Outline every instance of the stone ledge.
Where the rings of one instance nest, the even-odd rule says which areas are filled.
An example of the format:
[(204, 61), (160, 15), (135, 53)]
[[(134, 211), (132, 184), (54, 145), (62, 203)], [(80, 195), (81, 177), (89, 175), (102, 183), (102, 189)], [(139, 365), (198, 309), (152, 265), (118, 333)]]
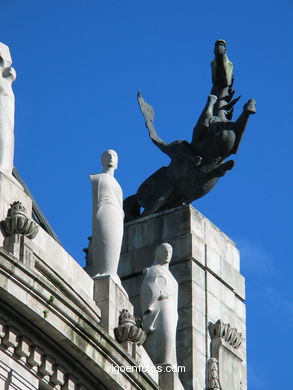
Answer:
[[(111, 369), (112, 365), (125, 366), (137, 366), (136, 361), (114, 340), (91, 318), (67, 298), (43, 277), (32, 270), (21, 271), (21, 266), (8, 256), (1, 255), (0, 260), (1, 283), (0, 287), (2, 300), (15, 309), (23, 317), (34, 323), (46, 336), (54, 339), (56, 343), (74, 359), (78, 360), (81, 366), (91, 371), (93, 376), (101, 381), (111, 389), (127, 389), (131, 390), (133, 385), (146, 389), (158, 389), (157, 385), (147, 374), (132, 372), (123, 373), (119, 372), (113, 376)], [(45, 314), (52, 292), (57, 298), (49, 305), (49, 313)]]

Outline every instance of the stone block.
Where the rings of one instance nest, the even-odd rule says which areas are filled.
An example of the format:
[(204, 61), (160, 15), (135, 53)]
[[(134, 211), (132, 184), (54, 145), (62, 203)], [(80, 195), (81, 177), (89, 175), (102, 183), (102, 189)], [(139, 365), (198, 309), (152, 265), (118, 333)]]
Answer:
[(43, 263), (48, 270), (57, 275), (57, 285), (60, 278), (70, 289), (74, 290), (74, 293), (79, 295), (86, 301), (92, 301), (93, 295), (94, 284), (93, 280), (81, 267), (64, 249), (57, 241), (41, 228), (40, 227), (38, 234), (32, 241), (32, 248), (35, 256)]
[(77, 390), (78, 388), (78, 383), (77, 379), (73, 376), (72, 375), (68, 375), (66, 379), (66, 381), (63, 387), (62, 386), (62, 390)]
[(229, 263), (224, 259), (222, 257), (221, 262), (221, 266), (219, 274), (218, 274), (224, 282), (230, 286), (235, 290), (236, 294), (240, 296), (243, 299), (245, 299), (245, 280), (243, 276)]
[(131, 250), (130, 252), (124, 251), (123, 253), (123, 249), (122, 249), (118, 266), (118, 273), (121, 279), (122, 278), (132, 274), (133, 272), (133, 253)]
[(38, 346), (34, 346), (27, 360), (27, 362), (30, 366), (34, 367), (37, 366), (37, 367), (41, 366), (42, 362), (42, 358), (43, 352)]
[(192, 235), (198, 237), (203, 243), (205, 239), (205, 220), (204, 216), (195, 209), (194, 208), (190, 206), (191, 218), (191, 229)]
[(216, 249), (210, 246), (207, 246), (206, 251), (206, 260), (207, 268), (211, 270), (214, 273), (218, 275), (220, 275), (221, 271), (221, 262), (223, 258), (223, 257), (220, 252)]
[(208, 292), (207, 293), (207, 306), (208, 320), (212, 322), (216, 322), (218, 319), (222, 319), (224, 321), (222, 318), (222, 307), (221, 301), (214, 296), (214, 295)]
[(176, 372), (172, 371), (172, 367), (171, 367), (167, 365), (162, 365), (162, 372), (159, 373), (159, 385), (161, 390), (184, 390), (183, 386)]
[[(191, 206), (184, 206), (149, 216), (127, 224), (125, 228), (126, 232), (122, 255), (123, 263), (123, 276), (127, 276), (123, 282), (136, 311), (139, 306), (139, 291), (142, 278), (140, 272), (143, 268), (152, 264), (154, 251), (159, 244), (167, 240), (174, 248), (170, 269), (179, 284), (177, 340), (177, 352), (178, 364), (186, 366), (186, 372), (179, 375), (186, 389), (205, 390), (206, 358), (209, 348), (209, 336), (207, 332), (207, 321), (215, 322), (220, 319), (236, 327), (245, 334), (245, 306), (243, 302), (245, 295), (244, 277), (239, 273), (239, 252), (234, 243), (225, 234)], [(241, 348), (245, 352), (245, 343)]]
[(50, 381), (55, 385), (60, 385), (60, 386), (64, 385), (65, 381), (66, 370), (62, 367), (60, 366), (56, 366), (55, 365), (53, 374), (50, 378)]
[(159, 378), (158, 371), (153, 368), (155, 368), (152, 361), (143, 346), (138, 346), (137, 344), (133, 344), (133, 356), (137, 363), (143, 367), (146, 367), (148, 373), (153, 380), (157, 383), (159, 382)]
[(190, 307), (193, 303), (193, 284), (195, 284), (191, 281), (187, 281), (189, 282), (183, 282), (179, 284), (178, 301), (178, 310), (188, 307)]
[(221, 346), (219, 353), (219, 370), (220, 382), (223, 389), (236, 390), (240, 389), (242, 384), (241, 360), (238, 357), (223, 346)]
[(227, 241), (231, 241), (230, 240), (224, 233), (208, 220), (206, 218), (205, 221), (205, 240), (204, 240), (208, 247), (212, 248), (218, 251), (219, 254), (223, 257), (225, 257), (225, 254), (227, 245)]
[(22, 239), (23, 236), (19, 234), (12, 234), (12, 235), (5, 237), (3, 245), (5, 249), (9, 252), (16, 258), (19, 260), (20, 260), (21, 253)]
[(175, 262), (182, 261), (182, 260), (191, 259), (193, 254), (192, 251), (193, 247), (192, 246), (192, 236), (189, 232), (188, 234), (178, 237), (170, 239), (167, 241), (172, 245), (173, 249), (173, 254), (171, 264)]
[(180, 374), (184, 388), (188, 388), (193, 389), (186, 383), (190, 383), (191, 378), (196, 381), (203, 386), (205, 386), (206, 353), (205, 335), (194, 328), (189, 328), (181, 331), (179, 330), (177, 334), (177, 345), (178, 365), (185, 367), (185, 371)]
[(198, 349), (194, 349), (192, 352), (193, 360), (194, 364), (193, 375), (193, 379), (195, 379), (197, 383), (197, 386), (200, 388), (206, 389), (206, 362), (207, 362), (205, 354), (201, 353)]
[(15, 348), (17, 346), (18, 342), (18, 335), (19, 333), (15, 328), (11, 327), (7, 327), (5, 336), (2, 339), (2, 344), (6, 346), (7, 347), (11, 347)]
[(240, 257), (239, 250), (235, 245), (235, 244), (228, 240), (227, 245), (225, 257), (226, 261), (232, 265), (235, 270), (239, 272), (240, 270)]
[(235, 312), (238, 317), (242, 320), (245, 321), (246, 317), (246, 308), (245, 303), (240, 300), (241, 299), (236, 299), (235, 302)]
[(133, 314), (133, 307), (129, 300), (128, 296), (124, 288), (119, 284), (113, 280), (111, 276), (102, 276), (94, 279), (94, 299), (97, 304), (100, 308), (102, 312), (100, 325), (114, 338), (114, 328), (118, 325), (120, 312), (124, 309), (128, 310), (130, 314)]
[(32, 241), (28, 238), (23, 235), (19, 234), (12, 234), (9, 236), (5, 237), (3, 245), (5, 249), (9, 252), (20, 261), (26, 265), (31, 267), (32, 265), (33, 267), (33, 258)]
[(205, 289), (206, 287), (206, 283), (205, 270), (200, 266), (199, 265), (192, 262), (192, 279), (200, 288)]
[(140, 300), (140, 296), (139, 294), (137, 295), (132, 297), (131, 299), (131, 303), (133, 307), (133, 310), (137, 318), (138, 316), (141, 320), (142, 319), (141, 306)]
[(34, 267), (34, 259), (32, 247), (32, 240), (24, 236), (22, 238), (22, 244), (21, 251), (20, 255), (21, 255), (20, 259), (25, 265), (30, 267)]
[(134, 277), (129, 278), (122, 280), (122, 284), (125, 289), (126, 290), (129, 297), (131, 297), (136, 296), (140, 294), (140, 290), (143, 279), (143, 273), (139, 274)]
[(15, 349), (15, 354), (21, 357), (29, 357), (30, 354), (31, 340), (23, 336), (21, 336), (20, 338), (19, 336), (19, 341), (17, 346)]
[(194, 298), (194, 305), (197, 311), (198, 311), (205, 315), (206, 313), (206, 294), (205, 290), (199, 287), (198, 285), (194, 284), (194, 288), (193, 292)]
[(152, 247), (144, 247), (133, 251), (133, 257), (132, 272), (130, 273), (137, 273), (141, 272), (144, 268), (149, 267), (152, 265), (154, 260), (155, 246), (150, 246)]
[(206, 345), (205, 334), (198, 331), (199, 330), (192, 329), (193, 335), (193, 351), (197, 351), (204, 355), (205, 355), (206, 347)]
[(186, 261), (178, 263), (172, 264), (171, 263), (170, 269), (172, 273), (176, 279), (179, 285), (183, 282), (191, 281), (192, 267), (193, 262), (190, 260), (191, 261)]
[(199, 238), (196, 236), (191, 236), (192, 244), (192, 258), (199, 262), (204, 266), (205, 266), (205, 258), (206, 246), (204, 242)]
[(233, 311), (235, 310), (235, 295), (233, 291), (227, 287), (218, 279), (209, 273), (207, 273), (207, 290), (223, 303), (229, 308)]
[(3, 338), (5, 335), (5, 331), (6, 333), (5, 329), (6, 321), (4, 319), (0, 318), (0, 338)]
[(48, 375), (51, 376), (54, 372), (54, 368), (55, 360), (51, 357), (47, 355), (44, 355), (42, 359), (42, 363), (38, 370), (40, 374), (44, 375), (44, 376)]

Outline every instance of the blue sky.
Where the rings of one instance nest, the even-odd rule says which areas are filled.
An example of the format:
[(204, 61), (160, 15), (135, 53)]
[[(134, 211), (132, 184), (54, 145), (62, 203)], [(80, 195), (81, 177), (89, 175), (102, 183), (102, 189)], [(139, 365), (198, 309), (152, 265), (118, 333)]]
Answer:
[(125, 197), (134, 193), (143, 180), (162, 165), (168, 164), (168, 157), (156, 148), (149, 139), (136, 99), (138, 88), (156, 110), (156, 129), (164, 140), (191, 139), (193, 127), (205, 103), (211, 87), (210, 65), (215, 40), (221, 38), (227, 40), (229, 57), (234, 63), (236, 95), (243, 95), (235, 110), (235, 118), (240, 114), (243, 105), (251, 96), (257, 100), (257, 114), (251, 118), (238, 153), (235, 157), (236, 165), (208, 195), (194, 203), (195, 207), (238, 243), (242, 256), (241, 267), (247, 281), (248, 390), (273, 390), (287, 386), (290, 380), (293, 315), (292, 286), (292, 132), (288, 130), (292, 106), (292, 1), (217, 1), (201, 2), (188, 0), (174, 1), (102, 0), (64, 1), (1, 0), (0, 40), (10, 46), (17, 75), (14, 87), (16, 98), (16, 147), (15, 164), (68, 252), (83, 265), (83, 249), (91, 232), (91, 190), (88, 174), (100, 172), (100, 154), (110, 147), (119, 153), (119, 166), (116, 176), (123, 189)]

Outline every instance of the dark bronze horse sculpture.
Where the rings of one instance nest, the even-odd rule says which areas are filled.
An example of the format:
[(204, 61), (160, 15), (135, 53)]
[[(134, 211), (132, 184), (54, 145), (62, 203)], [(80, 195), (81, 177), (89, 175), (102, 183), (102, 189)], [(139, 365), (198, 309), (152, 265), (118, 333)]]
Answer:
[[(251, 99), (244, 105), (242, 115), (234, 122), (232, 121), (233, 109), (239, 98), (232, 100), (234, 93), (232, 89), (233, 81), (233, 65), (229, 60), (226, 53), (226, 43), (222, 39), (215, 42), (215, 58), (212, 64), (212, 72), (213, 86), (207, 102), (194, 129), (191, 143), (184, 140), (180, 140), (169, 143), (164, 142), (158, 135), (154, 127), (154, 109), (142, 97), (139, 91), (138, 96), (138, 101), (152, 140), (159, 148), (171, 158), (169, 166), (160, 168), (141, 184), (136, 194), (124, 200), (124, 208), (127, 221), (181, 205), (190, 203), (208, 193), (225, 173), (233, 168), (234, 160), (224, 161), (229, 155), (237, 153), (240, 142), (248, 121), (249, 115), (255, 113), (255, 100)], [(140, 214), (140, 207), (144, 207), (144, 212)]]

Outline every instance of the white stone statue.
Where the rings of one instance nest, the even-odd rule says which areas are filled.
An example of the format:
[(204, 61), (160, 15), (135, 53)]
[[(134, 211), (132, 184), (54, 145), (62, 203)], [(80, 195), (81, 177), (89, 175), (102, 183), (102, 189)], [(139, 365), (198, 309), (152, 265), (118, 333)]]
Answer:
[(144, 278), (141, 288), (140, 297), (143, 320), (143, 326), (147, 336), (144, 346), (154, 364), (168, 364), (173, 366), (177, 366), (176, 347), (176, 332), (178, 317), (178, 284), (176, 280), (169, 270), (169, 263), (171, 259), (173, 250), (171, 245), (167, 243), (163, 243), (156, 249), (154, 262), (152, 266), (144, 270)]
[(118, 159), (117, 153), (113, 150), (107, 150), (102, 154), (101, 159), (104, 170), (101, 174), (90, 175), (90, 179), (92, 184), (93, 209), (92, 216), (92, 231), (91, 254), (92, 268), (91, 273), (94, 278), (103, 275), (111, 275), (113, 279), (120, 283), (120, 280), (117, 274), (118, 264), (120, 256), (123, 234), (123, 222), (124, 218), (123, 205), (123, 194), (120, 186), (114, 177), (114, 171), (117, 169)]
[(7, 46), (0, 42), (0, 171), (11, 177), (12, 175), (14, 155), (14, 101), (15, 103), (14, 94), (12, 88), (12, 84), (16, 77), (16, 72), (11, 66), (12, 62), (8, 46)]

